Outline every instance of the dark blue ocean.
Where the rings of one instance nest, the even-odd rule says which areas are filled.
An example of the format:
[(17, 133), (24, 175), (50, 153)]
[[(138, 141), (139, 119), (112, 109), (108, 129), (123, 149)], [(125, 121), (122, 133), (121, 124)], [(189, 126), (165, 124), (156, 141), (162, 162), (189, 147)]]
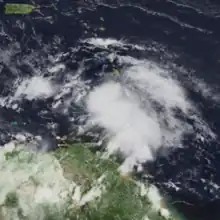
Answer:
[[(124, 40), (128, 43), (125, 49), (113, 46), (109, 49), (123, 55), (128, 55), (138, 59), (147, 59), (164, 66), (178, 79), (187, 92), (189, 99), (193, 101), (201, 113), (203, 119), (216, 135), (216, 138), (199, 141), (195, 138), (196, 134), (187, 135), (183, 141), (184, 148), (174, 148), (166, 157), (158, 154), (154, 162), (146, 164), (146, 171), (152, 175), (148, 180), (156, 184), (164, 194), (168, 196), (173, 206), (189, 220), (220, 220), (220, 88), (220, 2), (209, 0), (129, 0), (58, 0), (8, 1), (0, 0), (0, 140), (1, 145), (11, 140), (14, 134), (25, 132), (35, 135), (40, 135), (49, 141), (51, 149), (56, 147), (56, 141), (55, 136), (69, 136), (74, 137), (76, 129), (82, 122), (79, 118), (86, 115), (85, 109), (74, 104), (65, 112), (51, 110), (54, 100), (51, 96), (45, 99), (29, 99), (21, 96), (19, 100), (13, 98), (12, 91), (16, 90), (15, 85), (16, 80), (37, 75), (46, 78), (49, 74), (47, 70), (56, 59), (65, 64), (66, 69), (54, 78), (54, 82), (67, 82), (65, 71), (69, 73), (77, 71), (83, 61), (85, 67), (81, 76), (84, 81), (89, 80), (93, 87), (97, 85), (103, 80), (102, 74), (97, 74), (100, 70), (109, 71), (121, 68), (116, 60), (110, 64), (105, 56), (108, 52), (106, 48), (91, 48), (82, 39), (95, 38)], [(25, 15), (5, 15), (4, 10), (4, 4), (13, 2), (35, 4), (40, 7), (38, 11)], [(146, 50), (137, 50), (130, 45), (140, 45), (145, 46)], [(87, 134), (85, 138), (98, 140), (99, 136), (91, 136)], [(68, 98), (68, 94), (63, 96), (61, 102), (65, 103)], [(72, 89), (76, 88), (80, 90), (80, 85), (74, 85)], [(52, 124), (56, 124), (56, 128), (52, 129)], [(144, 179), (144, 173), (138, 176)], [(180, 188), (172, 187), (172, 183)]]

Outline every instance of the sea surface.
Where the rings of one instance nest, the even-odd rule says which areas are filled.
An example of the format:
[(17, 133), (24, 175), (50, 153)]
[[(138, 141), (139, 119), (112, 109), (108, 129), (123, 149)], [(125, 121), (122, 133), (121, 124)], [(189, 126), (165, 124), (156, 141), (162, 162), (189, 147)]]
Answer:
[[(169, 196), (173, 205), (180, 212), (189, 220), (216, 220), (220, 219), (220, 109), (220, 6), (219, 1), (203, 0), (112, 0), (61, 0), (9, 1), (0, 0), (0, 143), (3, 145), (20, 134), (28, 136), (40, 136), (49, 149), (56, 148), (56, 136), (76, 138), (81, 134), (90, 141), (98, 141), (102, 139), (103, 131), (102, 126), (94, 128), (92, 132), (81, 132), (90, 114), (84, 99), (91, 90), (110, 80), (120, 82), (124, 80), (120, 73), (134, 65), (138, 74), (140, 82), (146, 83), (151, 90), (142, 94), (141, 98), (148, 100), (147, 93), (155, 102), (150, 106), (157, 112), (159, 100), (163, 100), (162, 107), (170, 105), (177, 106), (177, 116), (182, 122), (181, 126), (177, 121), (167, 121), (168, 125), (173, 122), (173, 135), (177, 130), (182, 134), (181, 127), (185, 128), (184, 133), (181, 137), (181, 144), (174, 141), (169, 131), (163, 135), (169, 146), (168, 150), (161, 147), (156, 149), (154, 160), (146, 163), (143, 171), (139, 176), (157, 185), (163, 193)], [(38, 10), (26, 15), (5, 15), (4, 10), (4, 3), (31, 3), (39, 6)], [(185, 98), (190, 105), (189, 115), (183, 110), (184, 100), (176, 101), (175, 97), (182, 97), (182, 89), (184, 90)], [(144, 89), (133, 82), (134, 76), (129, 75), (128, 79), (136, 85), (132, 89)], [(186, 132), (184, 122), (194, 132)], [(176, 84), (166, 81), (168, 77), (175, 80)], [(183, 112), (178, 114), (178, 108)], [(170, 134), (168, 139), (165, 134)]]

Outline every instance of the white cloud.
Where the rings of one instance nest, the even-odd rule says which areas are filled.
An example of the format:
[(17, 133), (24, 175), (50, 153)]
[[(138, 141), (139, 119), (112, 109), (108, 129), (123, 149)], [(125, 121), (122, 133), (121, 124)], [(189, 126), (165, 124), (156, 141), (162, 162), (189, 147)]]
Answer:
[(30, 100), (40, 98), (47, 98), (53, 96), (53, 95), (56, 91), (55, 86), (47, 79), (40, 76), (34, 76), (34, 77), (23, 80), (16, 90), (14, 97), (16, 99), (18, 99), (22, 97), (22, 95), (24, 95), (26, 99)]
[[(184, 90), (179, 83), (170, 77), (168, 72), (159, 67), (154, 63), (145, 60), (139, 61), (133, 58), (127, 57), (121, 57), (120, 62), (132, 64), (132, 66), (127, 68), (121, 72), (121, 78), (119, 82), (109, 81), (104, 83), (97, 87), (88, 95), (87, 104), (91, 122), (105, 128), (109, 136), (109, 141), (107, 147), (108, 155), (120, 151), (125, 155), (125, 160), (121, 167), (122, 172), (127, 172), (132, 169), (133, 165), (137, 163), (153, 159), (154, 152), (161, 147), (172, 146), (181, 146), (183, 134), (194, 131), (192, 126), (185, 121), (180, 119), (177, 115), (177, 110), (186, 117), (197, 120), (197, 124), (200, 128), (208, 126), (199, 118), (199, 114), (188, 98)], [(208, 133), (211, 131), (208, 129), (203, 129)]]

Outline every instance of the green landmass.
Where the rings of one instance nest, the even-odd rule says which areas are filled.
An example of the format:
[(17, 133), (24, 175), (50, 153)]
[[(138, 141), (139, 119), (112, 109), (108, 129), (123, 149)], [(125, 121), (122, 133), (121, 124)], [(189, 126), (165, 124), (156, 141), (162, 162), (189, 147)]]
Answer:
[[(119, 165), (116, 161), (106, 159), (102, 159), (99, 155), (93, 152), (83, 144), (67, 144), (50, 153), (38, 153), (34, 151), (27, 150), (27, 146), (16, 146), (12, 144), (6, 149), (0, 149), (0, 175), (10, 179), (12, 177), (16, 179), (16, 184), (13, 179), (10, 187), (10, 182), (0, 183), (0, 220), (99, 220), (162, 220), (166, 219), (153, 209), (152, 205), (146, 196), (141, 195), (141, 190), (132, 177), (128, 176), (121, 176), (117, 169)], [(45, 197), (48, 192), (48, 199), (42, 200), (41, 196)], [(55, 197), (59, 197), (59, 203), (57, 199), (57, 202)]]
[(5, 14), (28, 14), (32, 12), (33, 12), (33, 11), (36, 7), (32, 5), (28, 4), (24, 4), (18, 3), (17, 4), (13, 3), (6, 3), (5, 6)]

